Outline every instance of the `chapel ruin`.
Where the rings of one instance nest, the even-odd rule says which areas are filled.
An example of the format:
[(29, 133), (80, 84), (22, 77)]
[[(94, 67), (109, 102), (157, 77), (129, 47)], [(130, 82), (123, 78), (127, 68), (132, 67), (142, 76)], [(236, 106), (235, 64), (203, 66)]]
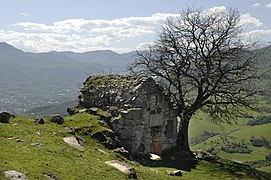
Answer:
[(81, 91), (81, 95), (79, 97), (79, 105), (83, 108), (89, 108), (96, 107), (111, 113), (113, 117), (110, 122), (111, 127), (117, 134), (120, 141), (120, 145), (133, 154), (143, 154), (152, 153), (160, 155), (166, 150), (170, 149), (176, 145), (177, 123), (176, 115), (171, 102), (169, 96), (164, 93), (164, 89), (159, 85), (151, 77), (112, 75), (106, 76), (96, 76), (87, 78)]

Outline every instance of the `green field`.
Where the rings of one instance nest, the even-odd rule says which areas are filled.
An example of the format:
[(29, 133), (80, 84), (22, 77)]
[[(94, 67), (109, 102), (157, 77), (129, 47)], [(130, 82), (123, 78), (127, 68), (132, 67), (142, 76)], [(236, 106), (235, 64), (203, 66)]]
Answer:
[[(192, 145), (192, 150), (203, 149), (213, 153), (222, 158), (226, 159), (230, 159), (243, 162), (247, 162), (264, 161), (266, 158), (266, 156), (271, 154), (271, 149), (264, 146), (261, 147), (253, 146), (250, 140), (252, 136), (259, 139), (263, 138), (271, 143), (271, 123), (261, 124), (262, 125), (248, 126), (247, 121), (253, 118), (240, 118), (236, 119), (236, 123), (229, 124), (225, 122), (221, 122), (216, 124), (210, 121), (210, 119), (207, 114), (199, 113), (191, 119), (189, 132), (190, 142), (193, 142), (193, 137), (200, 140)], [(257, 167), (259, 170), (264, 171), (271, 172), (270, 160), (261, 164), (253, 165), (253, 167)], [(199, 139), (203, 137), (204, 131), (207, 131), (214, 134), (208, 138), (208, 137)], [(271, 116), (267, 113), (265, 114), (255, 114), (255, 116)], [(221, 150), (224, 148), (228, 150), (228, 151)]]

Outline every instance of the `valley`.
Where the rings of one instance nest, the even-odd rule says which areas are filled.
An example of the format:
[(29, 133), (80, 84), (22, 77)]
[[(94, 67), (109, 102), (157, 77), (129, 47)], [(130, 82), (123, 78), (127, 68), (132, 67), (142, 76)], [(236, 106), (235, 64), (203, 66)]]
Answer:
[(110, 51), (95, 51), (83, 53), (63, 52), (58, 52), (54, 51), (46, 53), (34, 53), (24, 52), (11, 46), (6, 43), (0, 43), (0, 70), (1, 74), (0, 79), (0, 111), (9, 111), (18, 114), (24, 113), (33, 108), (64, 103), (70, 101), (76, 101), (82, 83), (88, 76), (92, 75), (112, 73), (126, 73), (126, 65), (134, 59), (135, 52), (120, 54)]

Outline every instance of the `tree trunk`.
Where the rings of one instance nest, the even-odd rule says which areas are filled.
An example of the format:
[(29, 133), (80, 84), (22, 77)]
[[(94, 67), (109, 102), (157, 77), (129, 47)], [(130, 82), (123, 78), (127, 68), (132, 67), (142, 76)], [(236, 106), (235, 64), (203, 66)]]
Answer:
[(181, 119), (179, 127), (179, 131), (177, 137), (177, 142), (176, 140), (177, 148), (178, 152), (182, 153), (186, 153), (191, 154), (191, 152), (188, 139), (188, 132), (189, 122), (192, 116), (193, 115), (187, 115), (182, 118)]

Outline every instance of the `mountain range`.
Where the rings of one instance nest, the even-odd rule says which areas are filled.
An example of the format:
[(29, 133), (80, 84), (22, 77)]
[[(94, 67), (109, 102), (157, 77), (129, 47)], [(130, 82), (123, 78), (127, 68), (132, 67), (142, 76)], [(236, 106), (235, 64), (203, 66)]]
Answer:
[(135, 52), (120, 54), (107, 50), (94, 51), (82, 53), (66, 52), (59, 52), (53, 51), (45, 53), (36, 53), (24, 52), (4, 42), (0, 42), (0, 49), (0, 111), (9, 111), (15, 113), (22, 113), (34, 107), (45, 106), (53, 104), (63, 103), (69, 101), (76, 100), (82, 83), (88, 76), (92, 75), (112, 73), (125, 73), (127, 64), (133, 61), (136, 54)]
[[(121, 54), (108, 50), (91, 51), (83, 53), (65, 52), (61, 52), (53, 51), (45, 53), (35, 53), (25, 52), (14, 47), (4, 42), (0, 42), (0, 111), (8, 111), (16, 114), (33, 115), (37, 115), (37, 110), (41, 112), (43, 110), (39, 107), (46, 107), (42, 115), (44, 115), (50, 112), (54, 109), (60, 109), (56, 107), (61, 107), (61, 112), (65, 112), (65, 107), (57, 104), (73, 104), (77, 99), (81, 85), (88, 76), (93, 75), (115, 73), (122, 74), (127, 73), (126, 68), (128, 63), (131, 63), (136, 57), (136, 52), (132, 52)], [(271, 62), (271, 45), (252, 51), (258, 51), (261, 56), (260, 61), (261, 66), (265, 68), (270, 68)], [(262, 81), (267, 85), (267, 89), (271, 89), (271, 81)], [(267, 99), (271, 102), (271, 98)]]

